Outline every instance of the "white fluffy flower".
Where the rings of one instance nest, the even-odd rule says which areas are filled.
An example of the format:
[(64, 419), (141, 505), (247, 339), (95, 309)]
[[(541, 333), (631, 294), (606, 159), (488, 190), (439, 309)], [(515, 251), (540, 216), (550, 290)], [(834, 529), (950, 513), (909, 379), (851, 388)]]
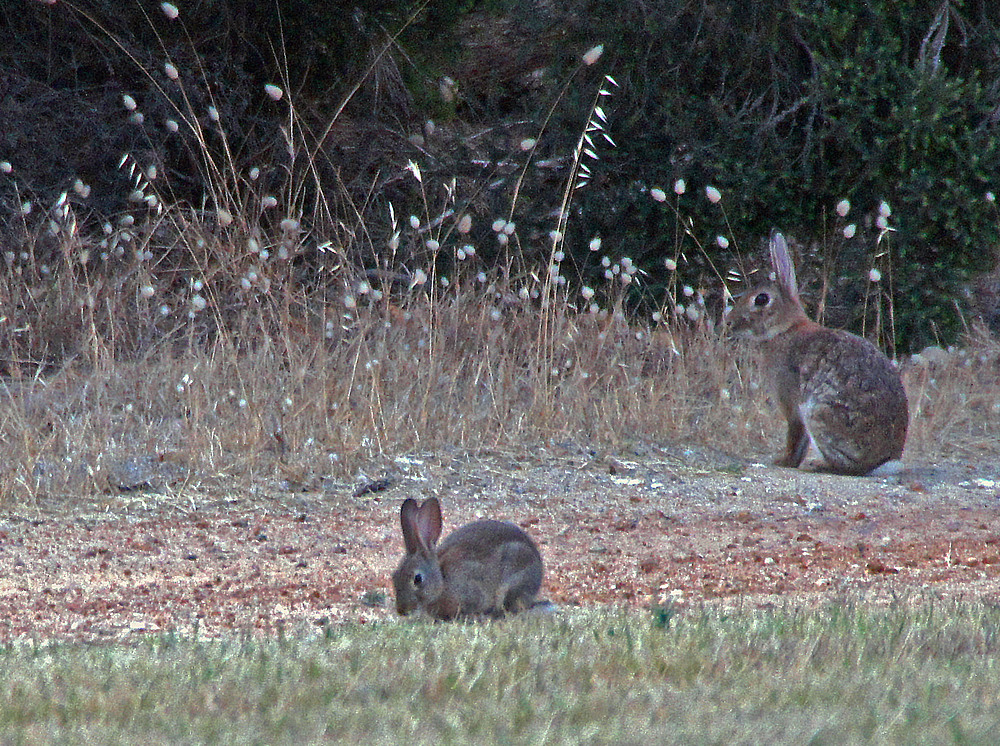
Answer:
[(599, 44), (591, 48), (583, 55), (582, 60), (585, 65), (592, 65), (598, 61), (603, 52), (603, 45)]

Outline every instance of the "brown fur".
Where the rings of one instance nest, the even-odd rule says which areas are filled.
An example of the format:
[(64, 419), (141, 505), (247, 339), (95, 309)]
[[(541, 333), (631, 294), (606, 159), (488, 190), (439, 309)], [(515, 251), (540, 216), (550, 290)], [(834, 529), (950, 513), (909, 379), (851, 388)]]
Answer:
[(733, 335), (754, 339), (760, 344), (765, 368), (788, 426), (785, 452), (775, 461), (778, 466), (799, 467), (812, 439), (832, 471), (849, 474), (864, 474), (886, 462), (902, 457), (908, 423), (908, 402), (899, 374), (886, 356), (868, 341), (846, 331), (826, 328), (808, 319), (798, 295), (793, 266), (781, 233), (774, 233), (771, 242), (771, 257), (777, 281), (756, 287), (745, 294), (731, 312), (728, 319)]
[[(441, 531), (440, 507), (436, 498), (430, 498), (418, 507), (416, 501), (408, 497), (401, 509), (401, 525), (407, 552), (393, 576), (397, 610), (401, 616), (421, 609), (434, 618), (443, 620), (481, 616), (498, 617), (531, 607), (542, 582), (543, 564), (539, 550), (530, 537), (516, 525), (505, 521), (481, 520), (466, 524), (453, 532), (437, 547)], [(414, 582), (419, 573), (420, 583)]]

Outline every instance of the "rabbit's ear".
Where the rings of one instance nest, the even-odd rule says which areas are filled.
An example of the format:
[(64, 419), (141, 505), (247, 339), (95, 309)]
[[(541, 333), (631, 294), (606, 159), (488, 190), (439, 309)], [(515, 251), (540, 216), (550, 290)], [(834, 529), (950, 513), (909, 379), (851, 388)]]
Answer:
[(440, 505), (437, 498), (431, 496), (420, 507), (417, 515), (416, 524), (420, 543), (426, 550), (434, 547), (440, 537), (442, 529), (442, 519)]
[(403, 503), (401, 507), (400, 514), (401, 525), (404, 541), (405, 548), (408, 554), (413, 554), (418, 552), (420, 548), (420, 542), (417, 525), (417, 520), (419, 509), (417, 502), (412, 498), (407, 498)]
[(784, 295), (795, 302), (799, 302), (799, 298), (793, 262), (789, 254), (786, 242), (782, 234), (775, 229), (771, 232), (770, 243), (770, 252), (772, 265), (776, 276), (776, 282)]

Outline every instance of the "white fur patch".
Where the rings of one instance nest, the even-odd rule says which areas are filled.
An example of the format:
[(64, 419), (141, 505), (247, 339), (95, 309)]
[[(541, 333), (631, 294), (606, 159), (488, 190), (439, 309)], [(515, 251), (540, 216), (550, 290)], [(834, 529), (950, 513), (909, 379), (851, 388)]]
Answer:
[(905, 470), (905, 466), (902, 460), (896, 459), (885, 462), (868, 473), (868, 476), (879, 477), (886, 477), (897, 476)]

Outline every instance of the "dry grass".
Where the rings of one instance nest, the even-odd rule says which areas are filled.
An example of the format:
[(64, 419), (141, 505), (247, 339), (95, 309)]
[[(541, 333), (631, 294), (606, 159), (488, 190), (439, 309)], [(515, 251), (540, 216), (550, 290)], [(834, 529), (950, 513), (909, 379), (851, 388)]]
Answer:
[[(388, 457), (409, 452), (442, 449), (514, 448), (543, 442), (571, 441), (586, 449), (624, 449), (641, 440), (694, 441), (750, 460), (775, 451), (782, 424), (768, 405), (752, 357), (707, 328), (637, 326), (611, 314), (577, 312), (563, 299), (544, 310), (502, 285), (434, 293), (404, 291), (346, 309), (340, 296), (322, 305), (305, 298), (296, 312), (261, 306), (241, 312), (238, 325), (201, 330), (198, 317), (133, 356), (113, 354), (113, 336), (91, 335), (89, 348), (57, 366), (23, 366), (2, 385), (0, 434), (7, 448), (0, 474), (0, 492), (9, 508), (65, 494), (114, 491), (122, 464), (130, 459), (166, 460), (183, 468), (188, 489), (220, 479), (232, 484), (289, 475), (298, 481), (352, 477)], [(913, 416), (906, 459), (983, 458), (996, 453), (995, 434), (1000, 423), (1000, 347), (985, 339), (935, 362), (904, 365)]]
[[(242, 485), (277, 476), (299, 482), (354, 475), (395, 454), (432, 449), (518, 448), (528, 444), (570, 440), (587, 449), (625, 449), (638, 440), (690, 440), (751, 459), (776, 451), (782, 425), (764, 395), (752, 357), (730, 344), (711, 322), (703, 291), (684, 286), (679, 274), (686, 252), (706, 254), (684, 215), (677, 213), (674, 254), (663, 259), (678, 273), (668, 285), (661, 310), (646, 320), (624, 313), (631, 290), (644, 280), (635, 262), (605, 249), (606, 284), (589, 288), (564, 242), (575, 190), (587, 185), (591, 166), (613, 142), (604, 129), (615, 86), (610, 76), (597, 77), (549, 236), (523, 235), (512, 220), (522, 180), (513, 183), (505, 216), (490, 215), (485, 206), (483, 181), (430, 176), (411, 160), (381, 183), (411, 196), (405, 216), (373, 185), (368, 193), (324, 183), (323, 139), (343, 124), (337, 117), (313, 133), (287, 96), (263, 104), (284, 107), (287, 162), (240, 165), (204, 73), (165, 58), (162, 70), (145, 70), (175, 128), (146, 119), (135, 100), (123, 97), (123, 126), (138, 128), (153, 142), (170, 137), (199, 166), (207, 187), (202, 207), (175, 199), (160, 149), (125, 154), (119, 167), (133, 185), (132, 209), (107, 219), (94, 212), (90, 186), (78, 180), (50, 204), (41, 204), (21, 188), (16, 163), (4, 162), (0, 178), (10, 179), (24, 203), (8, 234), (0, 277), (0, 433), (7, 455), (0, 467), (0, 503), (12, 508), (60, 497), (142, 486), (194, 489), (207, 484)], [(994, 435), (1000, 423), (1000, 346), (985, 335), (971, 339), (968, 351), (904, 368), (912, 406), (909, 458), (974, 457), (997, 452)], [(535, 138), (511, 146), (510, 160), (523, 178), (534, 157)], [(483, 246), (471, 226), (493, 223)], [(600, 56), (589, 50), (577, 73)], [(664, 190), (653, 189), (651, 199), (666, 201)], [(721, 287), (723, 268), (712, 268)]]

